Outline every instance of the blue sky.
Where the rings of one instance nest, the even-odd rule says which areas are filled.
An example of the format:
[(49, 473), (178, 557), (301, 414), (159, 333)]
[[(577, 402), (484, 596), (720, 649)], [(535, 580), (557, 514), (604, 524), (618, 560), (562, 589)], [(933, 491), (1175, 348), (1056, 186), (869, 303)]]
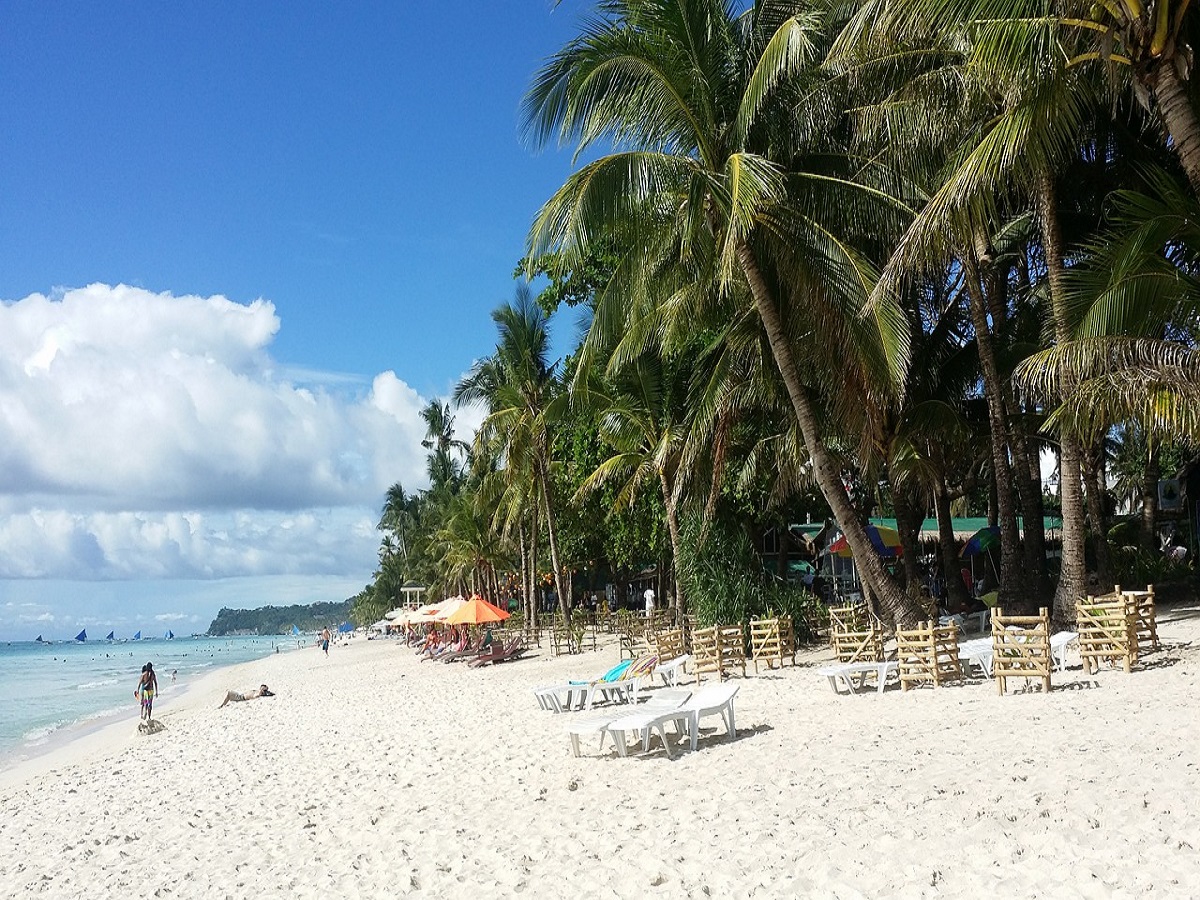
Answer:
[[(508, 0), (500, 2), (114, 5), (5, 4), (0, 15), (0, 412), (0, 620), (0, 637), (67, 636), (79, 628), (150, 627), (169, 621), (202, 631), (218, 606), (342, 599), (369, 580), (377, 537), (372, 528), (386, 483), (419, 486), (423, 466), (415, 409), (448, 389), (495, 341), (489, 310), (513, 295), (512, 271), (534, 212), (571, 170), (567, 152), (534, 153), (520, 137), (520, 100), (538, 64), (573, 35), (585, 3)], [(575, 326), (560, 324), (560, 345)]]

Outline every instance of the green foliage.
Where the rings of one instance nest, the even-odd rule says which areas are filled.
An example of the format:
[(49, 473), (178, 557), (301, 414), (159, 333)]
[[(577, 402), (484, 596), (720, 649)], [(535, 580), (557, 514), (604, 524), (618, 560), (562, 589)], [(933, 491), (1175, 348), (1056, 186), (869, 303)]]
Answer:
[(1159, 585), (1188, 578), (1192, 573), (1192, 569), (1188, 562), (1175, 562), (1159, 551), (1149, 551), (1133, 546), (1119, 546), (1112, 549), (1112, 561), (1114, 582), (1130, 589), (1140, 589), (1149, 584)]
[(534, 278), (545, 275), (550, 283), (537, 295), (536, 302), (548, 316), (553, 314), (564, 304), (570, 307), (591, 304), (597, 292), (610, 281), (619, 263), (619, 257), (609, 245), (588, 254), (578, 265), (570, 267), (565, 263), (562, 254), (550, 253), (533, 258), (523, 258), (514, 272), (514, 277)]
[(701, 523), (698, 516), (689, 516), (683, 524), (680, 573), (686, 595), (700, 627), (722, 624), (744, 623), (750, 619), (786, 615), (791, 616), (799, 640), (811, 638), (809, 623), (818, 622), (825, 614), (825, 607), (817, 597), (802, 587), (781, 582), (767, 574), (744, 529), (726, 520), (714, 521), (701, 541)]
[(354, 600), (347, 600), (339, 603), (320, 602), (309, 605), (294, 605), (283, 607), (268, 606), (254, 609), (238, 609), (222, 608), (207, 630), (209, 636), (222, 636), (234, 634), (250, 634), (265, 635), (290, 633), (294, 625), (304, 631), (313, 631), (329, 626), (335, 626), (349, 618)]

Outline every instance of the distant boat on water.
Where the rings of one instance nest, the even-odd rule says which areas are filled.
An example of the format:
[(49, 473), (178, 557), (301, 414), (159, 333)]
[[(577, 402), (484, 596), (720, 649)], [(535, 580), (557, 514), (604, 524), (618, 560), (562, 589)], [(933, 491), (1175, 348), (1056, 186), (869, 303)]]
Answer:
[(170, 640), (174, 639), (173, 631), (168, 630), (165, 635), (165, 639)]
[(292, 631), (292, 635), (299, 635), (302, 633), (294, 623)]
[(115, 631), (110, 631), (106, 637), (105, 640), (110, 641), (114, 641)]
[(77, 636), (76, 634), (75, 640), (78, 642), (86, 642), (87, 638), (86, 629), (83, 629)]
[(135, 640), (141, 640), (142, 638), (141, 631), (139, 630), (140, 631), (136, 632), (132, 639)]
[(35, 643), (50, 643), (43, 639), (43, 637), (40, 633), (35, 640)]

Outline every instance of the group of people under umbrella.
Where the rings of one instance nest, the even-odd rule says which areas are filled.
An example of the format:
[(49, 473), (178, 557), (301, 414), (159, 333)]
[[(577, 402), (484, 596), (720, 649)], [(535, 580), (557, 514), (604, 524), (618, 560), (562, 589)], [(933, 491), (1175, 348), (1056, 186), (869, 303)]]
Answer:
[[(509, 618), (509, 613), (476, 594), (468, 599), (453, 597), (436, 604), (429, 604), (413, 610), (394, 610), (386, 615), (392, 624), (403, 627), (408, 644), (419, 645), (422, 658), (442, 658), (450, 654), (463, 654), (486, 650), (491, 642), (491, 631), (486, 626)], [(484, 626), (483, 634), (472, 644), (471, 627)]]

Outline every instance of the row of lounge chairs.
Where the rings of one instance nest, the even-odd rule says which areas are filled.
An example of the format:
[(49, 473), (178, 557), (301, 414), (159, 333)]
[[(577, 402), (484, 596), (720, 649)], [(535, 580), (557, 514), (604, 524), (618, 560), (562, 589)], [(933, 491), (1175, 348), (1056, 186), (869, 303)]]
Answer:
[(885, 657), (883, 630), (863, 606), (831, 609), (831, 645), (840, 662), (817, 670), (837, 693), (843, 685), (851, 694), (862, 688), (867, 678), (874, 675), (880, 693), (889, 677), (897, 676), (902, 690), (927, 681), (935, 686), (964, 678), (964, 664), (974, 663), (985, 677), (994, 678), (1002, 696), (1010, 679), (1020, 678), (1040, 681), (1045, 692), (1051, 689), (1051, 670), (1065, 668), (1065, 651), (1070, 644), (1078, 643), (1086, 672), (1094, 675), (1102, 661), (1123, 667), (1127, 673), (1137, 661), (1140, 647), (1159, 647), (1155, 615), (1153, 585), (1146, 591), (1122, 591), (1119, 587), (1111, 594), (1081, 599), (1076, 608), (1077, 631), (1050, 632), (1049, 612), (1043, 607), (1036, 616), (1007, 615), (998, 607), (991, 617), (991, 637), (959, 642), (957, 625), (925, 622), (915, 628), (897, 631), (894, 658)]
[(599, 733), (601, 751), (607, 737), (611, 736), (620, 756), (628, 755), (627, 732), (638, 734), (643, 752), (649, 752), (651, 735), (658, 733), (668, 758), (672, 757), (671, 745), (667, 735), (666, 726), (673, 723), (678, 737), (688, 736), (691, 751), (697, 750), (700, 721), (708, 716), (721, 716), (729, 738), (736, 737), (734, 698), (740, 686), (729, 682), (701, 686), (694, 694), (689, 689), (667, 688), (659, 691), (644, 704), (634, 707), (613, 707), (601, 714), (575, 719), (566, 728), (573, 755), (580, 756), (580, 738)]
[(483, 637), (461, 650), (448, 650), (426, 658), (426, 659), (448, 663), (466, 661), (472, 668), (521, 658), (526, 651), (525, 641), (521, 634), (516, 634), (507, 641), (493, 643), (488, 647), (483, 646)]
[[(678, 736), (689, 735), (691, 749), (696, 749), (700, 720), (711, 715), (721, 715), (730, 737), (736, 734), (732, 700), (738, 691), (738, 685), (718, 684), (705, 686), (694, 692), (677, 686), (691, 656), (682, 654), (660, 664), (658, 654), (650, 653), (633, 660), (623, 660), (608, 671), (592, 679), (582, 679), (536, 688), (534, 697), (543, 709), (558, 713), (578, 708), (590, 714), (569, 722), (567, 730), (573, 754), (579, 756), (581, 737), (599, 732), (602, 750), (607, 737), (611, 736), (620, 756), (628, 754), (627, 732), (638, 734), (644, 751), (648, 752), (651, 736), (658, 733), (667, 755), (672, 756), (666, 726), (674, 722)], [(662, 687), (652, 692), (648, 691), (656, 674), (662, 681)], [(608, 704), (602, 712), (593, 710), (596, 703)]]
[(649, 654), (634, 660), (624, 660), (595, 679), (580, 679), (534, 689), (535, 697), (542, 708), (560, 713), (575, 708), (590, 709), (598, 701), (637, 703), (640, 691), (646, 688), (654, 675), (661, 677), (665, 686), (675, 686), (690, 657), (685, 654), (660, 664), (658, 654)]

